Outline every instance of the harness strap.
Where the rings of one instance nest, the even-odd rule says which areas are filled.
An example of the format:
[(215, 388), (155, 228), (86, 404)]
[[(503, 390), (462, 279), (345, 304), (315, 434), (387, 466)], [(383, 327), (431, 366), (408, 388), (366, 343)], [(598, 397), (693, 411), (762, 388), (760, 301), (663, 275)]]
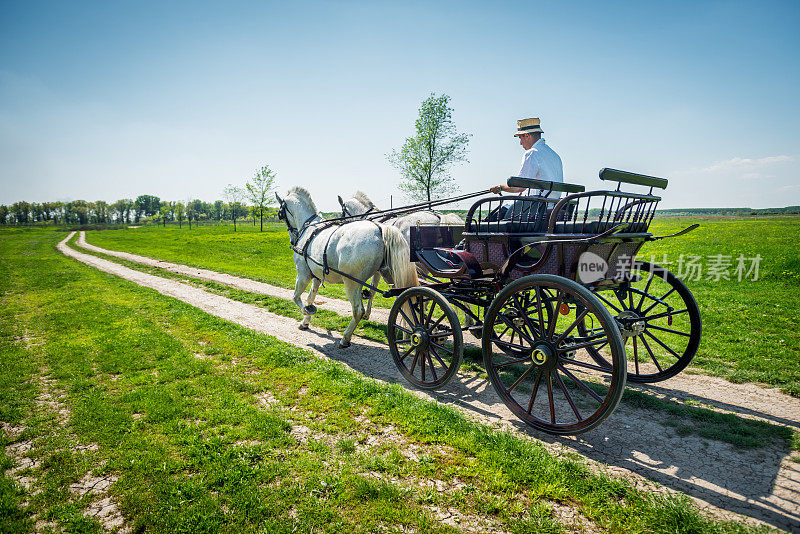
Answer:
[[(295, 246), (290, 245), (290, 248), (296, 253), (302, 255), (307, 266), (309, 260), (323, 268), (323, 277), (320, 283), (324, 283), (325, 276), (330, 272), (334, 272), (374, 291), (385, 297), (386, 293), (381, 291), (376, 287), (365, 281), (356, 278), (335, 268), (329, 267), (327, 259), (327, 253), (329, 245), (335, 231), (330, 233), (323, 251), (323, 259), (322, 263), (309, 256), (308, 251), (311, 241), (323, 230), (335, 225), (338, 226), (337, 221), (329, 221), (328, 223), (315, 228), (304, 244), (302, 249), (300, 250)], [(379, 230), (381, 237), (381, 242), (383, 242), (383, 229), (381, 225), (374, 221), (369, 221), (374, 223)], [(309, 271), (314, 278), (318, 279), (313, 272), (309, 267)], [(385, 267), (385, 259), (381, 267)], [(386, 255), (384, 252), (384, 259)]]

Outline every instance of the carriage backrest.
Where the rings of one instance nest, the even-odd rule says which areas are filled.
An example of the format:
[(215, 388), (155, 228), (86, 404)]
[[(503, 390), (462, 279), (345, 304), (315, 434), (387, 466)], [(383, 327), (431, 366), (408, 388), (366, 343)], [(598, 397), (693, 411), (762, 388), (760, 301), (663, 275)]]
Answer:
[[(621, 224), (628, 225), (620, 231), (626, 233), (647, 233), (661, 198), (652, 194), (653, 188), (666, 188), (668, 179), (643, 175), (614, 169), (604, 168), (599, 173), (601, 180), (618, 182), (617, 189), (613, 191), (593, 191), (569, 195), (555, 206), (548, 225), (548, 233), (586, 234), (599, 234)], [(622, 182), (651, 188), (647, 194), (624, 192), (620, 190)]]

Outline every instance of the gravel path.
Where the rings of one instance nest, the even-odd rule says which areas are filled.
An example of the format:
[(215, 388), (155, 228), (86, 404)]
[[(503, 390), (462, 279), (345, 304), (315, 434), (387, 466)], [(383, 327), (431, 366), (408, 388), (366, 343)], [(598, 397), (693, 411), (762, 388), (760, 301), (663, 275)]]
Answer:
[[(701, 508), (716, 517), (765, 523), (789, 531), (800, 531), (800, 464), (793, 462), (783, 444), (740, 452), (729, 445), (691, 435), (683, 437), (657, 421), (665, 413), (634, 409), (622, 403), (611, 417), (596, 429), (576, 437), (556, 437), (532, 431), (521, 425), (500, 400), (485, 380), (473, 377), (457, 377), (443, 390), (432, 395), (413, 390), (416, 394), (461, 407), (471, 417), (510, 428), (543, 441), (554, 452), (575, 451), (598, 463), (598, 469), (625, 476), (637, 485), (652, 487), (652, 481), (694, 497)], [(393, 365), (386, 346), (357, 338), (352, 347), (342, 350), (335, 347), (341, 333), (322, 330), (312, 324), (310, 331), (299, 331), (295, 320), (273, 314), (261, 308), (218, 296), (180, 282), (143, 273), (101, 258), (78, 252), (65, 245), (72, 234), (57, 246), (61, 252), (93, 267), (181, 300), (214, 315), (342, 362), (367, 376), (406, 385)], [(690, 399), (739, 416), (800, 428), (800, 400), (753, 384), (733, 384), (717, 377), (683, 374), (659, 385), (634, 387), (654, 393), (666, 399)], [(86, 245), (82, 232), (78, 243), (90, 250), (189, 276), (225, 284), (241, 289), (290, 299), (292, 291), (237, 277)], [(345, 315), (349, 314), (349, 303), (326, 297), (325, 308)], [(374, 319), (381, 321), (385, 310), (375, 310)]]

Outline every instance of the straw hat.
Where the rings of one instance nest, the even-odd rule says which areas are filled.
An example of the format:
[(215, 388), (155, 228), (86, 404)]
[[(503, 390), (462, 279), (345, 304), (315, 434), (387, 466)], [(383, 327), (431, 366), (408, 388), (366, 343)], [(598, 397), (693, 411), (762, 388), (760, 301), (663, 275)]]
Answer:
[(542, 133), (543, 131), (540, 126), (540, 118), (525, 118), (517, 121), (518, 127), (518, 131), (514, 136), (520, 136), (524, 134), (531, 133)]

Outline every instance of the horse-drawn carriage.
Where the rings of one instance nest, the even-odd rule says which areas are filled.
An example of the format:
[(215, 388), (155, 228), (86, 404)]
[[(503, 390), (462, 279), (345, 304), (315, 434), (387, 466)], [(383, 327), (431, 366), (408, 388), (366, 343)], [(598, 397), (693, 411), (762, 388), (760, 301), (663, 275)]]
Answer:
[[(462, 364), (465, 330), (480, 338), (485, 371), (499, 396), (514, 414), (530, 426), (554, 434), (575, 434), (594, 428), (612, 413), (620, 401), (626, 382), (657, 382), (674, 376), (687, 366), (698, 348), (701, 335), (701, 316), (692, 294), (675, 275), (655, 264), (634, 260), (643, 243), (671, 236), (654, 237), (648, 230), (660, 198), (652, 190), (667, 186), (667, 180), (604, 168), (599, 178), (617, 183), (616, 189), (586, 192), (583, 186), (510, 177), (509, 185), (540, 189), (541, 195), (485, 197), (472, 204), (464, 225), (414, 225), (410, 232), (410, 259), (418, 265), (421, 278), (419, 286), (393, 289), (384, 295), (396, 297), (389, 315), (387, 335), (392, 356), (402, 375), (417, 388), (439, 389), (455, 375)], [(647, 193), (621, 192), (621, 183), (650, 187)], [(384, 217), (404, 212), (396, 209), (389, 212), (373, 212), (366, 217)], [(553, 191), (567, 194), (561, 198), (548, 198)], [(695, 229), (694, 225), (672, 236)]]

